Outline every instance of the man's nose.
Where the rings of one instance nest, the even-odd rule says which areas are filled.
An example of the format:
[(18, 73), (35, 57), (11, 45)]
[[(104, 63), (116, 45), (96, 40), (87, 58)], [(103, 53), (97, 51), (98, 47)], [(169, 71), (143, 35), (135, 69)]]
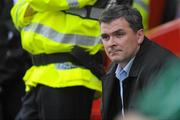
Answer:
[(112, 45), (116, 44), (115, 37), (114, 36), (110, 36), (109, 41), (108, 41), (110, 45)]

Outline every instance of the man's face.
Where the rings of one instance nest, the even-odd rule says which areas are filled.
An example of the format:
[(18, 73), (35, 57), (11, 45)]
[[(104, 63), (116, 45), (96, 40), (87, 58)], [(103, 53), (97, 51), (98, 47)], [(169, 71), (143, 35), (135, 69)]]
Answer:
[(135, 32), (130, 28), (129, 23), (123, 18), (121, 17), (109, 23), (101, 23), (101, 35), (103, 44), (107, 55), (110, 59), (110, 60), (121, 64), (122, 66), (122, 67), (126, 65), (130, 59), (134, 57), (139, 49), (142, 42), (144, 38), (144, 34), (143, 29), (141, 29), (136, 32)]

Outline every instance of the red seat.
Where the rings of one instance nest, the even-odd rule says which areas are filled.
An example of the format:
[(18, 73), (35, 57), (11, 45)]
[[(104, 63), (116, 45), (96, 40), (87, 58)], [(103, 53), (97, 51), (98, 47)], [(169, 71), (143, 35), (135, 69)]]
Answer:
[(101, 120), (100, 107), (100, 103), (101, 105), (100, 101), (102, 100), (98, 99), (96, 100), (94, 100), (92, 110), (91, 116), (91, 120)]
[(150, 13), (149, 11), (149, 25), (148, 29), (151, 29), (157, 26), (162, 24), (162, 20), (164, 12), (165, 6), (165, 1), (167, 0), (150, 0), (149, 9)]
[(157, 43), (163, 47), (167, 48), (168, 49), (175, 54), (180, 57), (180, 18), (175, 20), (174, 20), (170, 22), (164, 24), (154, 28), (148, 31), (146, 34), (148, 37), (149, 38)]

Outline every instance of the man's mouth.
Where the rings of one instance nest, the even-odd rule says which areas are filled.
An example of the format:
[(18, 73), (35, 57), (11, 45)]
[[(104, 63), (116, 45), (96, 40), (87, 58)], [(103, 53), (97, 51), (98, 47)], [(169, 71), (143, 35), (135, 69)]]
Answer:
[(118, 54), (118, 53), (123, 51), (121, 50), (111, 50), (107, 53), (110, 53), (108, 54), (112, 56), (117, 54)]

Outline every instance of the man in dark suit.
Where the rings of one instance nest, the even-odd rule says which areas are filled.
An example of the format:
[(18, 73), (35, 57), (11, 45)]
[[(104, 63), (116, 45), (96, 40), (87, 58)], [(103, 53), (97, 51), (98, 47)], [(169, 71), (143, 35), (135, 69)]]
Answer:
[(141, 14), (137, 10), (125, 5), (120, 5), (118, 6), (110, 7), (103, 12), (100, 19), (101, 25), (101, 35), (103, 44), (107, 55), (112, 62), (110, 69), (104, 77), (103, 82), (102, 108), (102, 116), (103, 120), (113, 120), (120, 113), (124, 118), (124, 113), (129, 110), (135, 110), (135, 100), (140, 91), (143, 91), (146, 85), (150, 84), (155, 76), (157, 76), (163, 67), (169, 60), (178, 58), (171, 53), (171, 52), (163, 48), (149, 40), (144, 34)]

